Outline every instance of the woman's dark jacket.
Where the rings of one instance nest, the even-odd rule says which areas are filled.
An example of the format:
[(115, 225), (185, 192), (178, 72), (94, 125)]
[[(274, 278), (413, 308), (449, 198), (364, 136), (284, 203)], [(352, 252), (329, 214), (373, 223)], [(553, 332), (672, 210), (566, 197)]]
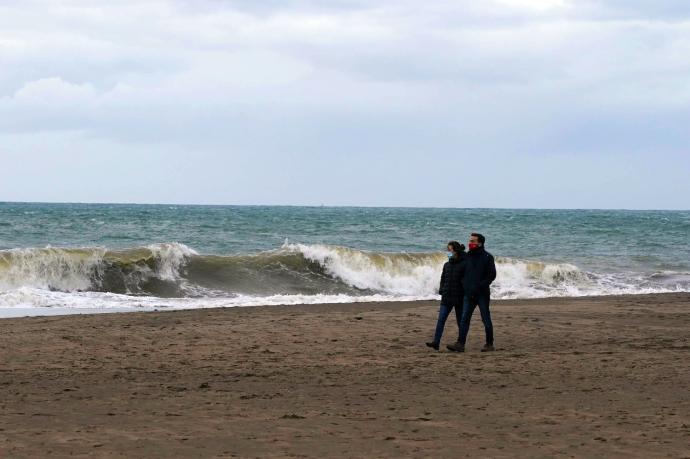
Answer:
[(463, 283), (462, 284), (465, 268), (466, 252), (459, 252), (457, 258), (453, 256), (449, 261), (445, 263), (441, 277), (439, 291), (442, 304), (452, 306), (462, 306), (464, 294)]

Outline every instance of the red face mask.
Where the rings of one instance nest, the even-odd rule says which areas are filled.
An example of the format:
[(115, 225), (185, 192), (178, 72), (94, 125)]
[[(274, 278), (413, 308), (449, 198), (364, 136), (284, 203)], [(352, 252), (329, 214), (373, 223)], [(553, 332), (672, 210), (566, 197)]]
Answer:
[(468, 244), (469, 250), (474, 250), (478, 248), (479, 246), (479, 244), (477, 243), (470, 243)]

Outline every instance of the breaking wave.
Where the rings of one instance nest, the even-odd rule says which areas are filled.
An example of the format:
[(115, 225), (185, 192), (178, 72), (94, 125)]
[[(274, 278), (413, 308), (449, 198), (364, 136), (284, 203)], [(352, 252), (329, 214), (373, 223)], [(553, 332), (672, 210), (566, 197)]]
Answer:
[[(337, 246), (286, 243), (278, 249), (251, 254), (221, 255), (202, 255), (181, 243), (164, 243), (119, 250), (103, 248), (25, 248), (0, 251), (0, 306), (128, 307), (143, 306), (182, 308), (187, 307), (375, 301), (436, 298), (440, 274), (445, 258), (444, 253), (398, 253), (372, 252)], [(492, 286), (493, 298), (524, 298), (690, 291), (690, 273), (668, 271), (652, 273), (622, 273), (606, 274), (583, 271), (573, 264), (559, 264), (497, 257), (498, 278)]]

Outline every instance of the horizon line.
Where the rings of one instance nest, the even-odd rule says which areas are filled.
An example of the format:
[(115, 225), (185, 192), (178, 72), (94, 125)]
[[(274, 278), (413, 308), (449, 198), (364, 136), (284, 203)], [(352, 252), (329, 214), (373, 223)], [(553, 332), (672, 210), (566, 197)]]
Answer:
[(625, 211), (690, 211), (690, 209), (670, 208), (605, 208), (565, 207), (561, 208), (549, 207), (466, 207), (440, 206), (412, 206), (358, 205), (302, 204), (222, 204), (200, 203), (181, 203), (151, 202), (147, 203), (143, 202), (98, 202), (76, 201), (0, 201), (0, 205), (5, 204), (28, 204), (83, 205), (111, 205), (158, 206), (176, 206), (199, 207), (296, 207), (319, 208), (359, 208), (382, 209), (436, 209), (473, 210), (577, 210), (585, 211), (596, 210)]

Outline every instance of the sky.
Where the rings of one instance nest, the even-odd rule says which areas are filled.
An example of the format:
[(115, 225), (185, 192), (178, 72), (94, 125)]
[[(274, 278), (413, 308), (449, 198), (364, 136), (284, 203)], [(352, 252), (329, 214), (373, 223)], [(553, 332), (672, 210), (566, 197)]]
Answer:
[(75, 1), (2, 0), (0, 12), (0, 201), (472, 207), (690, 209), (690, 3), (686, 0), (428, 0), (423, 2), (406, 0), (167, 0)]

